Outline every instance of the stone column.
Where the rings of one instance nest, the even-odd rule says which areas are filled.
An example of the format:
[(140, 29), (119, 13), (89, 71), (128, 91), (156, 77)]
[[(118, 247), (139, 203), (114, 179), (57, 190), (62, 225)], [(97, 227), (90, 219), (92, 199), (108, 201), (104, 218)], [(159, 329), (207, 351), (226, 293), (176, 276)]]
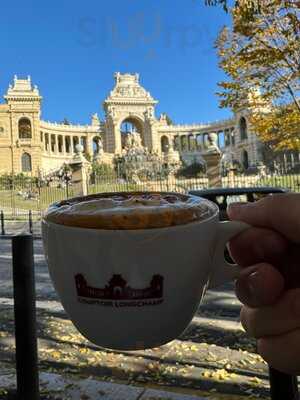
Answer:
[(86, 149), (87, 153), (91, 158), (93, 155), (93, 142), (90, 137), (87, 136), (86, 139)]
[(62, 139), (62, 152), (65, 156), (66, 152), (66, 144), (65, 139), (66, 139), (64, 135), (61, 135)]
[(114, 125), (115, 142), (115, 153), (120, 153), (121, 155), (122, 150), (121, 135), (120, 128), (119, 130), (117, 125)]
[(222, 187), (222, 181), (220, 169), (221, 154), (216, 152), (211, 152), (213, 153), (209, 153), (203, 154), (203, 157), (206, 163), (207, 167), (207, 175), (209, 183), (209, 187)]
[(58, 148), (58, 135), (54, 135), (55, 137), (55, 145), (54, 150), (55, 154), (58, 154), (59, 153)]
[(73, 139), (73, 136), (70, 136), (70, 154), (72, 154), (73, 156), (74, 152)]

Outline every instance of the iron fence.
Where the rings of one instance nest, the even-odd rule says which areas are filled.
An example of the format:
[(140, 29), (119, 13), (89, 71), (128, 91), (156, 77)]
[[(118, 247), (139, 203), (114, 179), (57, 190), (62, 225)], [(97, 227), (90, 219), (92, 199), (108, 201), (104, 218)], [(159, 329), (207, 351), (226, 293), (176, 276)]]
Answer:
[[(41, 215), (44, 210), (51, 204), (57, 201), (72, 197), (77, 194), (75, 188), (72, 184), (57, 181), (45, 184), (37, 179), (6, 176), (7, 177), (0, 177), (0, 210), (4, 211), (6, 218), (19, 219), (28, 219), (28, 211), (31, 210), (33, 220)], [(191, 190), (205, 189), (209, 187), (209, 182), (206, 176), (188, 178), (169, 176), (143, 180), (135, 179), (128, 180), (123, 178), (99, 176), (95, 177), (88, 185), (87, 190), (88, 194), (103, 192), (144, 191), (168, 191), (186, 193)], [(280, 187), (296, 192), (300, 192), (300, 174), (295, 174), (282, 173), (280, 174), (249, 175), (243, 174), (222, 177), (222, 187), (226, 188), (229, 187), (235, 188), (242, 187), (261, 187), (265, 186)]]
[(6, 218), (21, 219), (27, 219), (29, 210), (31, 211), (33, 219), (40, 216), (43, 211), (51, 204), (55, 202), (72, 196), (73, 194), (72, 188), (67, 184), (56, 182), (53, 184), (47, 184), (36, 178), (13, 176), (2, 176), (0, 179), (0, 208), (5, 214)]

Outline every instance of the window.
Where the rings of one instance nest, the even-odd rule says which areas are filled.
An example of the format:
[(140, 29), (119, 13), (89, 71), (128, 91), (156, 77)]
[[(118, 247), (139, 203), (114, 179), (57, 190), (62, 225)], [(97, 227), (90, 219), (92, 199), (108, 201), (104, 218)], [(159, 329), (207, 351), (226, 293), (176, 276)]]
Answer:
[(19, 121), (19, 138), (22, 139), (31, 139), (32, 137), (31, 121), (27, 118), (21, 118)]
[(240, 136), (241, 140), (243, 140), (247, 139), (248, 135), (247, 130), (247, 123), (245, 118), (243, 116), (240, 120)]
[(245, 170), (247, 170), (249, 167), (249, 158), (248, 153), (245, 149), (242, 154), (242, 164)]
[(169, 141), (168, 137), (164, 136), (162, 136), (161, 139), (161, 150), (163, 153), (167, 153), (169, 148)]
[(0, 126), (0, 135), (4, 133), (4, 128)]
[(31, 172), (32, 170), (31, 155), (28, 153), (23, 153), (21, 160), (22, 168), (22, 172)]

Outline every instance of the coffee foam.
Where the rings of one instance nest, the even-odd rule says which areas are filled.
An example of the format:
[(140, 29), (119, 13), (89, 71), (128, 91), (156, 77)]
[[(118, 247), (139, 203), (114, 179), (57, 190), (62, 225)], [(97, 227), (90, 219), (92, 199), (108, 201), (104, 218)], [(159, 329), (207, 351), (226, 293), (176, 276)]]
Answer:
[(50, 207), (45, 216), (46, 220), (59, 224), (86, 228), (103, 229), (145, 229), (165, 227), (176, 225), (180, 225), (200, 220), (207, 219), (215, 213), (215, 209), (205, 200), (198, 197), (179, 194), (154, 192), (156, 193), (149, 193), (131, 192), (133, 193), (105, 194), (100, 194), (67, 200), (57, 203)]

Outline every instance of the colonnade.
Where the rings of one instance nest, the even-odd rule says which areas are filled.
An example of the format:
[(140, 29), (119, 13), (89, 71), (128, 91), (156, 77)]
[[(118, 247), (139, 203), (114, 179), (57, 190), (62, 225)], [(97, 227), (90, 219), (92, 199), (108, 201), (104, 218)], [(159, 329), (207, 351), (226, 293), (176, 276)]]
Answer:
[(88, 139), (86, 136), (76, 135), (70, 135), (54, 134), (47, 132), (40, 131), (40, 138), (44, 152), (53, 155), (60, 155), (64, 156), (68, 155), (72, 156), (76, 151), (76, 144), (82, 144), (84, 153), (93, 154), (93, 141)]
[[(173, 141), (174, 139), (173, 145), (174, 149), (180, 152), (185, 152), (202, 151), (205, 147), (206, 139), (209, 133), (208, 131), (204, 133), (192, 134), (185, 134), (175, 135)], [(217, 131), (218, 137), (218, 147), (234, 146), (235, 142), (234, 132), (234, 127), (226, 128), (227, 129)]]

